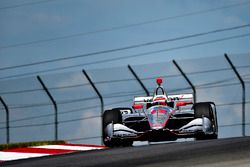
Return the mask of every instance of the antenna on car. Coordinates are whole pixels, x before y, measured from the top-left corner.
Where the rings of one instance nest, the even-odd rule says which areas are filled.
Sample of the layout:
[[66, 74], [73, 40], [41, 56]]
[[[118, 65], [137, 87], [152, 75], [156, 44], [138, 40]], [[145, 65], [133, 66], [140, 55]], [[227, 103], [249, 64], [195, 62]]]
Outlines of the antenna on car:
[[159, 85], [157, 86], [161, 86], [162, 82], [163, 82], [162, 78], [158, 77], [157, 79], [156, 77], [156, 83]]

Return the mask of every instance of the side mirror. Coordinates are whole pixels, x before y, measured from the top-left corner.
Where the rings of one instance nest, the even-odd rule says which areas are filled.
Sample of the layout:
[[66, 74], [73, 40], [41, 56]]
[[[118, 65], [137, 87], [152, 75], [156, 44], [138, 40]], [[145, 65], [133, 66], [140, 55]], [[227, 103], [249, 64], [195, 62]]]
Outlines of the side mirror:
[[189, 104], [193, 104], [193, 102], [191, 101], [188, 101], [184, 102], [177, 102], [176, 105], [177, 107], [181, 106], [185, 106]]
[[131, 107], [133, 107], [133, 109], [142, 109], [144, 105], [142, 104], [135, 104]]

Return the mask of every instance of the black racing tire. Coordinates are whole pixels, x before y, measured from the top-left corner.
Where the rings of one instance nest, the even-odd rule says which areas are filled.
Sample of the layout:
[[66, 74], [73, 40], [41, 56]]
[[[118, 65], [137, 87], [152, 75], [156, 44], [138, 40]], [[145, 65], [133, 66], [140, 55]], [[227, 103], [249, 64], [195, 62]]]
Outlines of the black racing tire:
[[210, 103], [202, 102], [204, 103], [196, 103], [194, 106], [194, 117], [197, 118], [202, 118], [203, 116], [209, 118], [211, 120], [213, 119], [213, 115], [212, 110]]
[[113, 110], [106, 110], [103, 115], [103, 128], [104, 128], [109, 124], [113, 122], [114, 124], [117, 123], [122, 123], [122, 116], [120, 110], [116, 109], [111, 109]]
[[218, 139], [218, 135], [217, 134], [207, 135], [200, 133], [202, 134], [196, 134], [195, 139], [195, 140], [199, 141], [197, 140], [207, 140]]
[[[210, 120], [211, 120], [214, 125], [217, 126], [215, 121], [216, 119], [216, 115], [214, 115], [212, 107], [210, 102], [201, 102], [203, 103], [198, 103], [194, 104], [193, 109], [194, 107], [194, 118], [199, 118], [206, 117]], [[197, 140], [201, 140], [216, 139], [218, 138], [218, 135], [216, 133], [209, 135], [207, 135], [200, 133], [195, 136], [196, 141]]]
[[109, 140], [105, 140], [106, 136], [105, 131], [106, 126], [111, 123], [115, 124], [118, 123], [122, 124], [122, 115], [120, 110], [128, 109], [132, 110], [129, 108], [115, 108], [117, 109], [107, 110], [105, 111], [103, 115], [103, 142], [105, 146], [110, 147], [118, 147], [122, 146], [124, 147], [128, 147], [133, 145], [133, 141], [124, 139], [120, 139], [118, 138]]
[[102, 128], [103, 132], [103, 142], [105, 146], [110, 147], [114, 147], [118, 145], [120, 143], [118, 142], [113, 140], [107, 141], [104, 139], [108, 136], [105, 133], [105, 129], [108, 124], [113, 123], [113, 124], [118, 123], [122, 123], [122, 116], [120, 110], [116, 109], [111, 109], [113, 110], [106, 110], [103, 115], [103, 121], [102, 119], [103, 127], [102, 125], [103, 129]]
[[121, 146], [126, 147], [131, 147], [133, 145], [133, 141], [131, 140], [122, 140], [121, 142]]

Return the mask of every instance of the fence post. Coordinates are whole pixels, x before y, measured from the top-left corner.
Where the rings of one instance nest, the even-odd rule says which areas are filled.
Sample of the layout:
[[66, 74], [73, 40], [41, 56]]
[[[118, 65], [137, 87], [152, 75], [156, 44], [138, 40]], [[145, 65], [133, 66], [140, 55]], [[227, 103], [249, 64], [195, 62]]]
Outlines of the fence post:
[[55, 139], [57, 142], [58, 138], [58, 109], [57, 104], [53, 97], [46, 86], [42, 80], [40, 76], [37, 76], [37, 78], [40, 83], [50, 99], [53, 104], [55, 112], [55, 121], [54, 119], [55, 125]]
[[224, 54], [225, 57], [231, 67], [239, 80], [242, 86], [242, 136], [245, 136], [245, 84], [242, 78], [235, 67], [230, 59], [227, 54]]
[[147, 89], [138, 76], [130, 65], [128, 65], [128, 68], [133, 75], [139, 83], [145, 92], [147, 96], [150, 96], [150, 94], [148, 90]]
[[[89, 76], [85, 70], [83, 69], [82, 71], [84, 75], [87, 79], [88, 81], [91, 85], [93, 89], [94, 89], [100, 100], [101, 106], [101, 117], [102, 117], [104, 110], [104, 103], [103, 98], [101, 94], [97, 88], [96, 88], [95, 84], [94, 84]], [[103, 138], [103, 125], [101, 122], [101, 130], [102, 132], [101, 133]], [[102, 145], [103, 143], [103, 141], [101, 140]]]
[[197, 99], [196, 95], [196, 91], [195, 87], [190, 80], [186, 75], [181, 68], [174, 59], [173, 61], [173, 65], [174, 64], [185, 79], [191, 87], [193, 91], [193, 97], [194, 95], [193, 100], [194, 98], [194, 103], [196, 103]]
[[0, 100], [4, 107], [6, 112], [6, 142], [8, 145], [10, 141], [9, 128], [9, 109], [7, 105], [2, 98], [1, 96], [0, 99]]

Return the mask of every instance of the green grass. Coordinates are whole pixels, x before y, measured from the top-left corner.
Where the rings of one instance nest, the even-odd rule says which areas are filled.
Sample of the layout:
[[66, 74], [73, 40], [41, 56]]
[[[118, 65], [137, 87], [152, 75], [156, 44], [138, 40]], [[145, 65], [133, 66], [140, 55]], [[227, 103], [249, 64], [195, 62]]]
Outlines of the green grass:
[[67, 142], [63, 141], [59, 140], [61, 141], [42, 141], [26, 142], [18, 143], [4, 144], [0, 144], [0, 150], [4, 150], [17, 148], [21, 148], [35, 146], [49, 145], [58, 144], [64, 144]]

